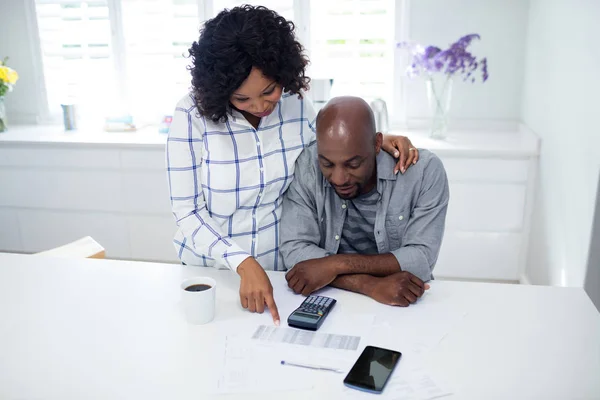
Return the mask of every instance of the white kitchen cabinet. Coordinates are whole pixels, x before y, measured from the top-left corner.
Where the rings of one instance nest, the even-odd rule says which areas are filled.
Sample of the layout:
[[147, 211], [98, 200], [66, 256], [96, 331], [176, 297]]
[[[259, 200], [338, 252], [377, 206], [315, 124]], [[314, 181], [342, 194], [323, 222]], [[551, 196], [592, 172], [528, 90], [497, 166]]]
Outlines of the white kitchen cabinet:
[[436, 277], [515, 281], [522, 279], [526, 258], [539, 150], [539, 139], [523, 126], [520, 130], [512, 132], [451, 132], [446, 141], [434, 141], [419, 133], [408, 133], [416, 146], [430, 149], [438, 155], [443, 162], [448, 176], [450, 191], [450, 200], [447, 215], [445, 237], [434, 273]]
[[[170, 207], [165, 169], [165, 136], [148, 129], [132, 133], [81, 132], [65, 133], [58, 128], [39, 127], [15, 127], [0, 136], [0, 251], [35, 252], [69, 242], [86, 235], [92, 236], [106, 248], [107, 257], [177, 262], [177, 256], [171, 241], [176, 228]], [[446, 169], [450, 185], [450, 199], [445, 237], [434, 275], [440, 277], [515, 281], [520, 279], [526, 258], [538, 152], [538, 138], [526, 129], [509, 132], [492, 132], [478, 131], [450, 133], [446, 141], [434, 141], [421, 132], [405, 132], [416, 146], [430, 149], [440, 157]]]

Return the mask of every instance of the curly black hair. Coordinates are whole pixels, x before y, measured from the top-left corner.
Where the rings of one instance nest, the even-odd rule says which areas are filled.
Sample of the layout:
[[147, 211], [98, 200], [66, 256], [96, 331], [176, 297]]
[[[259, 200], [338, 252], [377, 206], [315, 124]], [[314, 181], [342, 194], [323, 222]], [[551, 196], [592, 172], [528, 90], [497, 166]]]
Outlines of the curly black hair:
[[294, 94], [300, 94], [300, 90], [307, 90], [310, 79], [304, 73], [309, 60], [304, 54], [304, 48], [296, 39], [294, 33], [294, 24], [273, 11], [261, 6], [245, 5], [222, 11], [216, 17], [207, 21], [201, 31], [199, 40], [193, 43], [189, 51], [193, 66], [189, 66], [192, 76], [192, 91], [200, 114], [216, 122], [225, 122], [231, 109], [229, 101], [232, 94], [248, 76], [253, 66], [260, 69], [262, 73], [282, 85], [285, 91]]

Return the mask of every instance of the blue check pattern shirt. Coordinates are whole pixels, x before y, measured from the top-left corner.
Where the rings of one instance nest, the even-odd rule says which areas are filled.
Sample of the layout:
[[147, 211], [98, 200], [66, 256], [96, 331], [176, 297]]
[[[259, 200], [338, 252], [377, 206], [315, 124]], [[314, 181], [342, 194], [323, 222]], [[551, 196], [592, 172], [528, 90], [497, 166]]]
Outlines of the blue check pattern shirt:
[[315, 140], [315, 112], [309, 100], [296, 95], [284, 94], [272, 113], [261, 120], [257, 130], [235, 109], [225, 123], [215, 123], [199, 114], [192, 97], [188, 95], [177, 104], [168, 136], [166, 155], [171, 204], [178, 228], [174, 240], [175, 247], [181, 261], [189, 265], [227, 267], [235, 271], [240, 263], [251, 255], [267, 270], [284, 270], [279, 250], [281, 208], [283, 196], [294, 176], [295, 161], [306, 146]]

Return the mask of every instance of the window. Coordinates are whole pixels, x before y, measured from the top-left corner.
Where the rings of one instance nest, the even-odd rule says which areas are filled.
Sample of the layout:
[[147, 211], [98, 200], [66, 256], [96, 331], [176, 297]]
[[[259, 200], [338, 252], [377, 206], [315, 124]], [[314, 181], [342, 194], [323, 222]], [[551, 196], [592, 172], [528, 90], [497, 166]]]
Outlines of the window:
[[276, 12], [288, 20], [295, 21], [294, 8], [294, 0], [265, 0], [261, 1], [251, 0], [247, 1], [233, 0], [214, 0], [213, 3], [214, 16], [220, 11], [224, 9], [228, 9], [245, 4], [264, 6]]
[[198, 0], [35, 0], [49, 108], [52, 114], [60, 116], [60, 103], [71, 101], [77, 102], [79, 111], [86, 122], [103, 120], [106, 115], [132, 113], [138, 123], [157, 122], [162, 115], [171, 113], [175, 103], [190, 87], [188, 48], [197, 39], [203, 18], [214, 16], [223, 9], [245, 4], [263, 5], [274, 10], [296, 24], [298, 38], [307, 49], [311, 62], [308, 73], [312, 79], [324, 81], [333, 80], [332, 95], [351, 94], [361, 96], [369, 101], [379, 96], [391, 104], [400, 69], [395, 67], [395, 34], [398, 30], [395, 20], [397, 4], [403, 0], [265, 0], [261, 1], [217, 0], [208, 1]]
[[199, 27], [198, 6], [195, 0], [121, 0], [122, 21], [125, 52], [126, 80], [121, 83], [125, 86], [127, 103], [125, 109], [132, 111], [134, 115], [150, 120], [155, 116], [172, 113], [175, 104], [186, 92], [190, 86], [191, 77], [186, 67], [189, 63], [188, 50], [193, 42], [199, 35]]
[[308, 46], [310, 50], [311, 66], [310, 77], [317, 79], [333, 79], [332, 96], [343, 95], [358, 95], [370, 101], [378, 97], [384, 98], [389, 104], [393, 99], [394, 55], [395, 48], [394, 33], [394, 0], [336, 0], [334, 1], [312, 1], [310, 9], [310, 42]]
[[61, 103], [75, 101], [87, 107], [79, 111], [85, 115], [93, 115], [92, 109], [102, 113], [106, 112], [106, 99], [117, 99], [116, 83], [108, 6], [106, 0], [94, 1], [57, 1], [37, 0], [37, 13], [41, 47], [43, 54], [44, 74], [49, 104], [53, 112], [58, 112]]

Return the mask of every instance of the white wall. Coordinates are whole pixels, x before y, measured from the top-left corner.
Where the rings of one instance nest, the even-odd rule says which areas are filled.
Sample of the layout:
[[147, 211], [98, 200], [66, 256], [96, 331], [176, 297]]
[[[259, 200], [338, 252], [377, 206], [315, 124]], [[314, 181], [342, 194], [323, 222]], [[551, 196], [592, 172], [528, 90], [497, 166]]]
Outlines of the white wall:
[[29, 25], [28, 13], [34, 12], [32, 5], [35, 0], [0, 0], [0, 58], [9, 57], [8, 65], [19, 73], [19, 80], [12, 93], [7, 94], [6, 105], [8, 117], [8, 124], [23, 123], [35, 123], [39, 114], [44, 114], [45, 95], [43, 89], [38, 66], [41, 62], [36, 65], [39, 55], [34, 46], [35, 40], [31, 40], [37, 33], [37, 27]]
[[585, 278], [594, 208], [600, 168], [600, 53], [597, 48], [600, 37], [600, 2], [596, 0], [532, 0], [529, 14], [523, 106], [523, 120], [542, 140], [538, 190], [534, 214], [527, 275], [532, 283], [557, 285], [582, 286]]
[[[528, 0], [411, 0], [410, 5], [409, 38], [425, 45], [435, 45], [443, 49], [465, 34], [476, 33], [481, 35], [481, 41], [472, 43], [469, 49], [477, 58], [488, 57], [490, 79], [483, 85], [480, 81], [473, 84], [460, 81], [454, 83], [450, 119], [467, 119], [520, 120], [524, 57], [524, 51], [528, 6]], [[428, 112], [425, 88], [422, 80], [416, 79], [407, 83], [407, 116], [409, 120], [427, 118]]]

